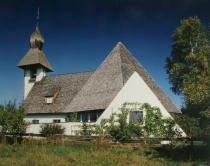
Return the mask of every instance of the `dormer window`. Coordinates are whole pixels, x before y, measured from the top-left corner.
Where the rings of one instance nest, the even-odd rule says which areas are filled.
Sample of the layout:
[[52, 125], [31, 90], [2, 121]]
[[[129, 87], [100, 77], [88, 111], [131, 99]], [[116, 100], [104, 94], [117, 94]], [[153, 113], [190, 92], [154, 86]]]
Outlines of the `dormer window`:
[[46, 103], [49, 104], [53, 102], [53, 97], [51, 96], [47, 97], [46, 98]]
[[51, 88], [50, 88], [45, 91], [47, 91], [45, 97], [45, 103], [49, 104], [53, 103], [58, 95], [61, 88], [55, 87]]

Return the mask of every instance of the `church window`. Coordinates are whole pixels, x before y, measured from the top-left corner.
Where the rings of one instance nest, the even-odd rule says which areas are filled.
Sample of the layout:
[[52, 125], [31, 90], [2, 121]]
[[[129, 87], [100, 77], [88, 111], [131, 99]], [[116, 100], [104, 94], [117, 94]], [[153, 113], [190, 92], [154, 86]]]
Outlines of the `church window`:
[[129, 115], [129, 122], [136, 123], [140, 123], [143, 119], [143, 111], [131, 111]]

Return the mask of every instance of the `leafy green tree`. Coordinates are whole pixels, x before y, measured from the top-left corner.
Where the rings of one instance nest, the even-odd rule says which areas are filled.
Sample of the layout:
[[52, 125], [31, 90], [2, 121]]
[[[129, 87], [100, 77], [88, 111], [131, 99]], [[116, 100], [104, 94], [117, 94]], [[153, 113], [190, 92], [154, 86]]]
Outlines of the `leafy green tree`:
[[[182, 111], [192, 117], [199, 118], [199, 124], [201, 128], [210, 128], [209, 124], [210, 118], [206, 115], [210, 113], [210, 69], [210, 31], [207, 31], [199, 18], [196, 16], [194, 17], [189, 17], [188, 19], [182, 20], [180, 26], [176, 30], [173, 36], [173, 43], [172, 48], [171, 55], [166, 58], [166, 63], [165, 67], [167, 72], [172, 91], [176, 94], [183, 96], [183, 106]], [[209, 134], [205, 133], [210, 136], [210, 129]]]
[[205, 33], [203, 32], [204, 28], [204, 27], [198, 17], [190, 17], [189, 19], [183, 20], [181, 21], [181, 25], [177, 28], [174, 35], [173, 36], [173, 42], [171, 54], [170, 56], [166, 58], [166, 66], [165, 66], [168, 76], [169, 80], [172, 85], [171, 90], [176, 94], [181, 94], [183, 93], [184, 85], [185, 81], [190, 77], [194, 78], [193, 74], [189, 75], [190, 72], [192, 72], [192, 68], [194, 65], [196, 57], [197, 58], [196, 54], [198, 53], [200, 47], [205, 45], [205, 41], [204, 39]]
[[25, 133], [27, 128], [29, 124], [29, 122], [26, 122], [24, 119], [25, 115], [26, 115], [24, 107], [21, 105], [18, 107], [15, 100], [12, 102], [10, 101], [4, 105], [0, 105], [0, 125], [1, 127], [0, 132], [3, 137], [6, 133], [14, 134], [12, 135], [19, 134]]
[[174, 114], [173, 116], [177, 124], [179, 124], [185, 132], [189, 135], [196, 137], [201, 137], [202, 135], [203, 130], [204, 129], [200, 128], [199, 123], [199, 118], [191, 117], [189, 115], [185, 114]]
[[168, 75], [169, 81], [172, 85], [171, 90], [176, 94], [180, 94], [184, 96], [184, 103], [186, 107], [191, 105], [195, 106], [200, 107], [199, 111], [206, 110], [209, 106], [210, 92], [209, 94], [210, 88], [210, 81], [209, 83], [210, 75], [210, 69], [209, 71], [210, 63], [210, 53], [209, 36], [199, 18], [197, 16], [181, 21], [181, 25], [177, 28], [173, 37], [173, 42], [172, 48], [171, 55], [166, 58], [166, 63], [165, 67]]

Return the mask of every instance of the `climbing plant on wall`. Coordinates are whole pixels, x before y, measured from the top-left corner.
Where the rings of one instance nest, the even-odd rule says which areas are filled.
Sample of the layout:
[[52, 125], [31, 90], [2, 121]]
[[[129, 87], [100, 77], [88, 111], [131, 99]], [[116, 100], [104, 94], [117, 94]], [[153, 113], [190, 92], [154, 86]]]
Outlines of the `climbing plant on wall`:
[[[133, 137], [140, 137], [144, 136], [147, 137], [151, 136], [160, 137], [180, 137], [182, 132], [180, 130], [173, 119], [169, 117], [165, 118], [163, 116], [159, 108], [157, 107], [152, 107], [150, 104], [146, 103], [143, 104], [139, 103], [131, 103], [127, 102], [122, 105], [122, 106], [119, 113], [113, 113], [110, 117], [109, 119], [104, 119], [101, 121], [101, 125], [95, 127], [95, 131], [99, 131], [105, 135], [109, 135], [113, 137], [118, 140], [121, 139], [127, 139]], [[143, 112], [143, 117], [139, 121], [133, 120], [129, 117], [133, 111], [137, 112], [135, 111]], [[100, 129], [102, 130], [97, 130]]]

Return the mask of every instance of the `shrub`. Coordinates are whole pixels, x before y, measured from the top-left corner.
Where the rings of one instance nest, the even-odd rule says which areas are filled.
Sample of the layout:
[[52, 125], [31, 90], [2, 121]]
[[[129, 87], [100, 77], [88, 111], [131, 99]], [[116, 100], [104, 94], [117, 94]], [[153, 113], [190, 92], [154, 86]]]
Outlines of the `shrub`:
[[88, 124], [86, 123], [88, 122], [83, 122], [83, 126], [82, 124], [81, 129], [79, 133], [79, 134], [84, 135], [89, 135], [94, 134], [93, 126]]
[[65, 127], [61, 126], [63, 125], [57, 124], [44, 124], [40, 126], [41, 130], [40, 129], [40, 134], [45, 137], [48, 137], [53, 134], [64, 134], [65, 130]]

